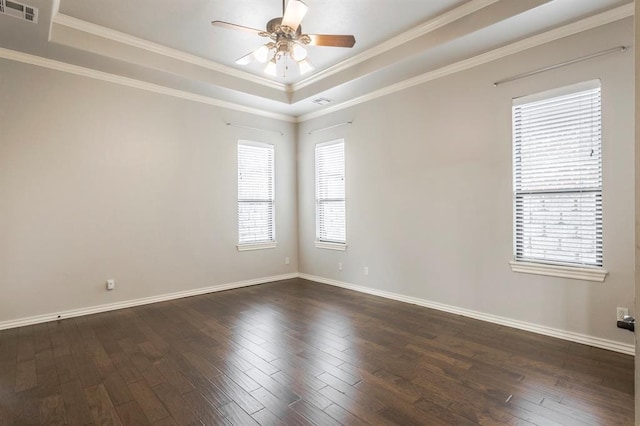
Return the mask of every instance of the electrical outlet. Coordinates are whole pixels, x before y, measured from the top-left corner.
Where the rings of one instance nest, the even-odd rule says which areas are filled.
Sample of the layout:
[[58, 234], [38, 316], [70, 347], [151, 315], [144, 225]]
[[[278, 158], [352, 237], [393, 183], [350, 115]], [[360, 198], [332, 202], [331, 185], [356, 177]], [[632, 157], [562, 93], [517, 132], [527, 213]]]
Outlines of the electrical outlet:
[[106, 288], [109, 292], [110, 291], [115, 289], [115, 280], [111, 279], [110, 279], [106, 281]]
[[342, 271], [343, 270], [343, 266], [342, 262], [338, 262], [338, 271]]
[[285, 257], [285, 264], [288, 265], [290, 264], [290, 259], [289, 257]]
[[369, 269], [366, 265], [364, 268], [364, 274], [365, 276], [369, 275]]
[[629, 308], [617, 307], [617, 319], [618, 321], [622, 321], [625, 315], [629, 315]]

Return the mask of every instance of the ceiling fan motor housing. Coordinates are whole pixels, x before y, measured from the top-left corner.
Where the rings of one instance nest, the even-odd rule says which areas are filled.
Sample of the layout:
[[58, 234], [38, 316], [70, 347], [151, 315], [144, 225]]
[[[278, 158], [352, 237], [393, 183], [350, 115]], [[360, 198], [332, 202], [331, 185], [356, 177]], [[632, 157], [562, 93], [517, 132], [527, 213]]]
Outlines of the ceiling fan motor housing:
[[267, 24], [266, 27], [268, 33], [275, 34], [278, 38], [283, 37], [287, 38], [294, 41], [298, 39], [302, 35], [301, 24], [295, 31], [291, 28], [285, 25], [281, 25], [282, 21], [282, 17], [272, 18]]

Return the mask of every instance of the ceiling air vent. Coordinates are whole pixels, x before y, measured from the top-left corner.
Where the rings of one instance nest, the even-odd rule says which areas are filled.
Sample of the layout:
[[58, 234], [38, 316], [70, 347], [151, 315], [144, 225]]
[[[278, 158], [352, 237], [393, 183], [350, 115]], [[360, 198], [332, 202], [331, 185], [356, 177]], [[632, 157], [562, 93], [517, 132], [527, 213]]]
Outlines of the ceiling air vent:
[[325, 105], [333, 101], [330, 101], [332, 100], [322, 97], [318, 97], [320, 98], [313, 99], [312, 102], [313, 103], [320, 105]]
[[37, 23], [38, 9], [15, 1], [9, 0], [0, 0], [0, 13], [22, 19], [30, 22]]

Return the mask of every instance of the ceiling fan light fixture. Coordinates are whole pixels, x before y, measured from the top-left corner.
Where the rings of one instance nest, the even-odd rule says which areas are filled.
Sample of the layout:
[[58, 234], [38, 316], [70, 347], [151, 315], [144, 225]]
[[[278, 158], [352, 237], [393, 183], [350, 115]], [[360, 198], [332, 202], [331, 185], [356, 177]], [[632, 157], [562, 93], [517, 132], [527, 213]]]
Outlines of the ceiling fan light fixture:
[[305, 58], [298, 62], [299, 69], [300, 71], [300, 75], [303, 75], [315, 69], [313, 65], [309, 60]]
[[292, 59], [298, 62], [304, 60], [307, 56], [307, 51], [304, 47], [299, 44], [295, 43], [292, 48], [291, 51], [290, 56], [291, 54]]
[[267, 62], [269, 57], [270, 49], [267, 45], [263, 45], [257, 49], [252, 53], [254, 58], [259, 62], [261, 63], [265, 63]]
[[283, 71], [282, 77], [287, 78], [288, 60], [297, 64], [301, 76], [315, 70], [315, 66], [308, 59], [307, 45], [332, 47], [351, 48], [355, 45], [355, 37], [351, 35], [327, 34], [303, 34], [301, 23], [309, 8], [302, 0], [282, 0], [283, 6], [283, 16], [273, 18], [266, 23], [266, 30], [261, 30], [224, 21], [216, 20], [211, 22], [212, 26], [247, 32], [268, 39], [266, 43], [250, 53], [236, 60], [235, 63], [239, 65], [248, 65], [254, 61], [265, 64], [264, 72], [270, 76], [277, 77], [278, 63], [282, 60], [283, 64], [279, 67]]
[[265, 66], [264, 72], [268, 75], [275, 77], [277, 73], [277, 70], [275, 58], [273, 58], [268, 62], [266, 68]]

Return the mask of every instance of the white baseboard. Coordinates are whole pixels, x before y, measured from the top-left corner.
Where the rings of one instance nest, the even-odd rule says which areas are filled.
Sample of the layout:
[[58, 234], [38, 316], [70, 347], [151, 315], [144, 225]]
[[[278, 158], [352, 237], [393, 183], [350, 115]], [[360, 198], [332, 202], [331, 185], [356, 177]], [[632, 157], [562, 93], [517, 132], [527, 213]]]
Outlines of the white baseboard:
[[295, 278], [299, 278], [399, 301], [442, 311], [501, 325], [545, 335], [630, 355], [635, 355], [635, 345], [623, 343], [521, 321], [457, 307], [427, 300], [329, 279], [301, 273], [286, 274], [243, 281], [148, 297], [126, 301], [83, 308], [0, 322], [0, 330], [13, 328], [86, 315], [121, 309], [193, 296]]
[[568, 331], [553, 328], [508, 318], [475, 311], [404, 295], [370, 288], [329, 279], [300, 273], [299, 278], [356, 291], [421, 306], [467, 317], [501, 325], [557, 338], [630, 355], [635, 355], [635, 346], [633, 345]]
[[288, 279], [297, 278], [299, 273], [291, 273], [282, 275], [261, 278], [238, 282], [218, 285], [154, 296], [114, 303], [47, 314], [0, 322], [0, 330], [13, 328], [86, 315], [104, 312], [170, 300], [233, 289]]

